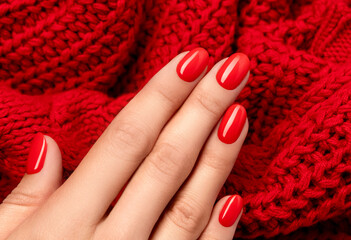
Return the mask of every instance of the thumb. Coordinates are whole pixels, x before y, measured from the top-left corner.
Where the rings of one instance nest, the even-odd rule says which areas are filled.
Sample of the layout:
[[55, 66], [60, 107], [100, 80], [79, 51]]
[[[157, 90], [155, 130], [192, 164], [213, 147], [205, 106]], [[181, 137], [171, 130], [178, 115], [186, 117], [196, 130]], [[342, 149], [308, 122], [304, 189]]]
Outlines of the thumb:
[[0, 239], [4, 239], [24, 220], [43, 204], [46, 200], [62, 183], [62, 163], [61, 154], [58, 146], [52, 138], [39, 133], [35, 135], [35, 136], [32, 142], [27, 161], [27, 172], [23, 177], [21, 181], [18, 185], [7, 197], [0, 206]]

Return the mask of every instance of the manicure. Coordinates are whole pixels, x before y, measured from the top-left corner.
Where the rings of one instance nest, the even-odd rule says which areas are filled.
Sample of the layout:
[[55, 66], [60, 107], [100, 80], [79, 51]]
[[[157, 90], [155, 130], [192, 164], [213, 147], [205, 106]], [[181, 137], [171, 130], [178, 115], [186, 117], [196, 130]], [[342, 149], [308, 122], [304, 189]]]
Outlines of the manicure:
[[238, 104], [232, 104], [234, 105], [230, 106], [223, 117], [218, 130], [218, 138], [223, 142], [227, 144], [231, 144], [235, 142], [239, 137], [245, 124], [247, 116], [246, 111], [244, 107]]
[[28, 157], [27, 164], [27, 171], [25, 171], [29, 174], [32, 174], [40, 172], [43, 167], [46, 155], [47, 147], [46, 139], [42, 133], [37, 133], [34, 138], [31, 145]]
[[241, 53], [235, 53], [228, 58], [221, 67], [217, 73], [216, 78], [218, 83], [224, 88], [228, 90], [232, 90], [239, 86], [247, 74], [249, 70], [250, 66], [250, 62], [248, 58], [245, 54]]
[[219, 217], [219, 223], [225, 227], [229, 227], [233, 225], [239, 216], [242, 210], [243, 206], [243, 202], [241, 197], [237, 195], [232, 195], [232, 196], [228, 198], [221, 211]]
[[202, 48], [197, 48], [192, 50], [184, 56], [184, 58], [178, 63], [177, 68], [176, 70], [179, 77], [183, 80], [187, 82], [191, 82], [198, 78], [205, 69], [207, 67], [209, 59], [209, 56], [206, 50]]

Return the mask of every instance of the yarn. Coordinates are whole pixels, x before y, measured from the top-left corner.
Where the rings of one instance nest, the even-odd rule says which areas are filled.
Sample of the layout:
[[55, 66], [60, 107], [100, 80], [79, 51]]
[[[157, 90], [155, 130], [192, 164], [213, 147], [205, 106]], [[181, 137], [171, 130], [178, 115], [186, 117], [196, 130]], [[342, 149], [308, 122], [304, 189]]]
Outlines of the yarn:
[[247, 110], [250, 127], [248, 135], [234, 168], [219, 196], [238, 193], [244, 198], [245, 208], [235, 236], [239, 238], [271, 237], [275, 239], [350, 239], [351, 182], [351, 5], [349, 0], [239, 0], [192, 0], [188, 1], [164, 0], [120, 0], [116, 1], [98, 0], [8, 0], [0, 2], [0, 200], [4, 199], [20, 180], [24, 173], [30, 142], [38, 131], [53, 137], [60, 147], [63, 158], [64, 178], [69, 176], [114, 117], [160, 68], [180, 52], [201, 46], [209, 51], [211, 65], [236, 51], [246, 53], [251, 61], [251, 74], [247, 85], [237, 99]]

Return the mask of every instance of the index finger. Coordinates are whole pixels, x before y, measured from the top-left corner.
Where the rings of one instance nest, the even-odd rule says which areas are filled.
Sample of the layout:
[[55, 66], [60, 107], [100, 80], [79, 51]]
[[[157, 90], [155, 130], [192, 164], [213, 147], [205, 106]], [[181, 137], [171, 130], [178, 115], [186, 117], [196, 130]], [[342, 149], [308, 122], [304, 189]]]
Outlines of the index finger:
[[[57, 220], [61, 214], [62, 219], [88, 216], [94, 222], [99, 221], [108, 207], [138, 166], [151, 150], [162, 128], [185, 100], [199, 81], [205, 74], [209, 59], [207, 51], [201, 48], [197, 48], [187, 53], [182, 53], [177, 56], [155, 75], [149, 82], [114, 119], [91, 149], [75, 171], [59, 190], [55, 198], [56, 202], [67, 211], [55, 213]], [[70, 197], [66, 197], [68, 192]], [[73, 214], [76, 216], [67, 216]]]

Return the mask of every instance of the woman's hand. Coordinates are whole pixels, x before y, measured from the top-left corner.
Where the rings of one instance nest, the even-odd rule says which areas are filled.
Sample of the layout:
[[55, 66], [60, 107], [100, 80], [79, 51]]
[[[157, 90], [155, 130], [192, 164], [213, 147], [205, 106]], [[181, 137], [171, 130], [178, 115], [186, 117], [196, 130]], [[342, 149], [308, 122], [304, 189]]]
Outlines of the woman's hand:
[[[205, 75], [208, 62], [208, 54], [204, 49], [198, 48], [188, 52], [181, 53], [156, 74], [149, 82], [114, 119], [66, 182], [61, 185], [62, 177], [61, 154], [54, 140], [41, 134], [37, 134], [33, 142], [28, 159], [27, 173], [18, 186], [4, 201], [0, 206], [0, 239], [19, 239], [163, 239], [232, 239], [242, 211], [242, 199], [238, 196], [226, 196], [213, 207], [217, 196], [231, 170], [248, 131], [248, 123], [245, 109], [238, 104], [231, 105], [245, 85], [249, 75], [249, 59], [244, 55], [239, 53], [220, 61]], [[120, 191], [122, 193], [113, 209], [109, 207]], [[225, 111], [223, 119], [218, 122]]]

